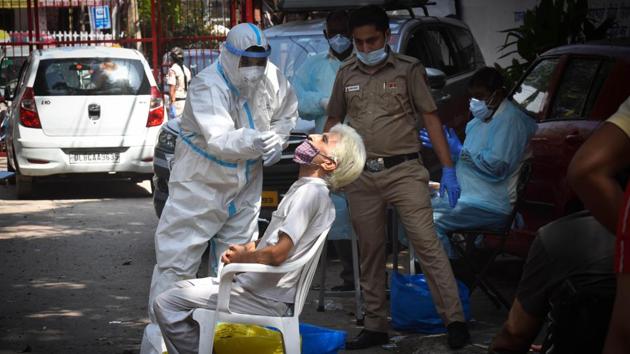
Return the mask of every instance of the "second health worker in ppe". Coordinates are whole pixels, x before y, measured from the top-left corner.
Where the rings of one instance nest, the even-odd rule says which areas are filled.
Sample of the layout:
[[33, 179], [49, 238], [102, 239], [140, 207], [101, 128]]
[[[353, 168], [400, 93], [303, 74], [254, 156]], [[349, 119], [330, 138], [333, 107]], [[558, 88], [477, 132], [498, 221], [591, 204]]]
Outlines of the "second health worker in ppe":
[[[536, 122], [518, 108], [509, 100], [503, 100], [505, 93], [503, 86], [504, 80], [500, 73], [494, 68], [487, 67], [478, 70], [472, 77], [469, 83], [469, 91], [472, 97], [470, 103], [470, 111], [473, 118], [467, 123], [465, 140], [462, 146], [452, 127], [447, 133], [448, 144], [456, 164], [457, 178], [461, 186], [461, 195], [455, 208], [450, 208], [444, 199], [436, 198], [432, 200], [434, 211], [435, 228], [450, 258], [457, 258], [446, 235], [450, 231], [475, 228], [494, 229], [501, 229], [505, 224], [516, 200], [516, 187], [522, 161], [529, 142], [537, 128]], [[430, 139], [425, 132], [421, 132], [420, 137], [426, 147], [431, 147]]]
[[[297, 99], [288, 82], [277, 67], [267, 61], [270, 51], [269, 44], [263, 33], [255, 25], [244, 23], [231, 28], [223, 47], [218, 62], [203, 70], [190, 82], [188, 96], [181, 121], [180, 138], [176, 146], [174, 163], [169, 182], [170, 193], [156, 231], [155, 242], [157, 264], [154, 268], [149, 300], [149, 309], [153, 308], [153, 300], [179, 280], [195, 278], [204, 252], [210, 240], [215, 263], [230, 244], [245, 243], [258, 236], [258, 221], [262, 188], [262, 167], [279, 162], [283, 146], [297, 119]], [[140, 353], [162, 352], [164, 347], [154, 314], [149, 310], [150, 322], [146, 329]]]
[[305, 59], [292, 80], [299, 103], [299, 112], [301, 118], [315, 122], [315, 132], [319, 134], [323, 132], [327, 117], [327, 107], [337, 72], [343, 61], [352, 54], [353, 48], [348, 21], [348, 14], [344, 11], [336, 11], [329, 14], [326, 20], [326, 28], [324, 32], [328, 42], [330, 50], [309, 56]]

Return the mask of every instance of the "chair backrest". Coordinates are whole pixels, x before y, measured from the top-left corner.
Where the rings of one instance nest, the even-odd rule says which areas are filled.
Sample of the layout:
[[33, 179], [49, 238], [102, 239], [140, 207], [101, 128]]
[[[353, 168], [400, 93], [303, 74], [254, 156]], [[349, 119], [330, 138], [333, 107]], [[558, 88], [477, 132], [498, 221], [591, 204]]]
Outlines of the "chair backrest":
[[330, 228], [328, 228], [321, 233], [309, 250], [300, 260], [294, 262], [303, 262], [305, 263], [301, 270], [299, 279], [296, 285], [296, 292], [294, 306], [293, 316], [297, 317], [300, 315], [309, 292], [310, 287], [316, 271], [320, 257], [324, 247], [328, 232], [329, 232]]
[[524, 160], [521, 164], [516, 187], [516, 201], [514, 205], [504, 229], [504, 233], [507, 235], [511, 229], [517, 214], [520, 206], [522, 203], [523, 196], [531, 176], [532, 168], [532, 162], [531, 158]]

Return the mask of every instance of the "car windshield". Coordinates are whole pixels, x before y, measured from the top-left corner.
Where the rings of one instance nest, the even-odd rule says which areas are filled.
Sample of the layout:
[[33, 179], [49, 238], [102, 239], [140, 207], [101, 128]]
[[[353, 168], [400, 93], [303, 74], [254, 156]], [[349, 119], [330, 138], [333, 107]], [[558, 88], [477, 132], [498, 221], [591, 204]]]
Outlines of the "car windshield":
[[65, 59], [52, 59], [42, 60], [39, 65], [34, 86], [35, 95], [42, 96], [76, 96], [99, 95], [150, 95], [150, 86], [141, 61], [132, 59], [86, 58], [67, 58]]
[[307, 56], [322, 52], [327, 51], [329, 47], [327, 42], [322, 33], [321, 35], [284, 36], [269, 38], [271, 49], [270, 61], [279, 67], [288, 80], [291, 80], [295, 73]]

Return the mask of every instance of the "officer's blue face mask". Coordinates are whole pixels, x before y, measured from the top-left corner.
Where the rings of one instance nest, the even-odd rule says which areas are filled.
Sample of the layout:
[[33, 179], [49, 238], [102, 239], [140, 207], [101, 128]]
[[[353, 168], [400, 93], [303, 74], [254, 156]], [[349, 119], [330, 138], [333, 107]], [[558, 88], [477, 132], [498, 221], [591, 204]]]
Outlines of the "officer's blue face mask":
[[471, 114], [473, 115], [473, 117], [483, 121], [487, 120], [492, 114], [492, 111], [488, 107], [485, 100], [479, 100], [471, 97], [469, 106]]
[[347, 37], [340, 34], [338, 34], [328, 39], [328, 42], [330, 47], [335, 53], [340, 54], [344, 52], [349, 49], [352, 43], [351, 40]]
[[387, 49], [386, 43], [382, 48], [366, 53], [356, 50], [356, 54], [358, 59], [363, 63], [368, 66], [373, 66], [378, 64], [382, 62], [386, 59], [388, 54]]

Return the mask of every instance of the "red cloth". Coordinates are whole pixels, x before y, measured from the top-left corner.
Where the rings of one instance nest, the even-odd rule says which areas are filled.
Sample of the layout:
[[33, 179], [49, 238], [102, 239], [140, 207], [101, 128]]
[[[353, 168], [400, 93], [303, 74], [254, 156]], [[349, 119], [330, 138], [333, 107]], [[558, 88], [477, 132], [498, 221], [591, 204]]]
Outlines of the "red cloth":
[[617, 229], [617, 238], [615, 260], [615, 269], [617, 273], [626, 274], [630, 274], [630, 181], [626, 188], [623, 205], [620, 211]]

